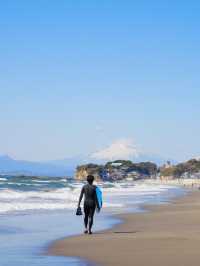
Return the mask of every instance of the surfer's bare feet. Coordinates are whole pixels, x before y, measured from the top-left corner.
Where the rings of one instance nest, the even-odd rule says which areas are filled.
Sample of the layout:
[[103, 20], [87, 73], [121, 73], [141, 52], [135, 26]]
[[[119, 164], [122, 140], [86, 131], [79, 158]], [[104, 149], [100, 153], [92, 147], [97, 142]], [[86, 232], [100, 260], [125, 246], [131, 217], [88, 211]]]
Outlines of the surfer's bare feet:
[[92, 231], [89, 231], [89, 234], [93, 234]]
[[88, 230], [86, 230], [85, 229], [84, 234], [88, 234]]

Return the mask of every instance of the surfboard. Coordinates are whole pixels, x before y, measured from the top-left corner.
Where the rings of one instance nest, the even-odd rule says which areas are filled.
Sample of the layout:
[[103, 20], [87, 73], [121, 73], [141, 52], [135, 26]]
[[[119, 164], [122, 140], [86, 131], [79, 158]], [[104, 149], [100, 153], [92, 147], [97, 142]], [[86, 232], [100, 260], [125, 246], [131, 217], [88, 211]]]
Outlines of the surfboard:
[[102, 207], [103, 202], [102, 199], [102, 192], [99, 187], [96, 187], [96, 191], [97, 201], [98, 206], [97, 210], [99, 210], [99, 212]]

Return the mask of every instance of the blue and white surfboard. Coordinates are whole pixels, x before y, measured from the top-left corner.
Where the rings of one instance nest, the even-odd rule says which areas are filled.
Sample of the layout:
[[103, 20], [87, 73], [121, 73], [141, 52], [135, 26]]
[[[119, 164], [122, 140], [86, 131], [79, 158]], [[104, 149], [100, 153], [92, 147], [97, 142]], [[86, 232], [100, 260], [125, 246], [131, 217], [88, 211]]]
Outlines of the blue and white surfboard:
[[99, 212], [102, 207], [103, 202], [102, 197], [102, 192], [99, 187], [96, 187], [96, 191], [97, 201], [98, 206], [97, 210], [99, 210]]

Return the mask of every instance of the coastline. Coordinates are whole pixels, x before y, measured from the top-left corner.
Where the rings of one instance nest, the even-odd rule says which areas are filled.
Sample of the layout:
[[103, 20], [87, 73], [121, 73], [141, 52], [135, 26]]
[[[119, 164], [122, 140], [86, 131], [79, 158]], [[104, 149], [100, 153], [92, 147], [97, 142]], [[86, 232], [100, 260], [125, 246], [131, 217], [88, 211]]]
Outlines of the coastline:
[[[1, 263], [10, 266], [14, 265], [19, 266], [25, 262], [28, 266], [41, 265], [57, 265], [61, 266], [72, 265], [88, 265], [88, 261], [73, 257], [51, 256], [46, 256], [45, 252], [48, 246], [58, 239], [63, 239], [63, 237], [68, 237], [81, 234], [83, 229], [82, 224], [83, 217], [79, 217], [75, 216], [75, 208], [82, 183], [70, 182], [57, 191], [57, 181], [52, 183], [52, 180], [41, 180], [37, 181], [27, 180], [22, 177], [18, 183], [28, 185], [29, 191], [24, 190], [22, 185], [21, 191], [13, 190], [13, 182], [9, 191], [1, 191], [1, 214], [0, 229], [3, 233], [1, 237], [0, 246]], [[147, 203], [163, 203], [174, 197], [182, 194], [185, 189], [179, 188], [172, 186], [152, 185], [145, 182], [133, 182], [122, 182], [118, 183], [106, 184], [104, 188], [104, 207], [100, 215], [96, 215], [94, 231], [106, 230], [121, 221], [115, 219], [117, 213], [126, 212], [136, 212], [141, 210], [141, 206]], [[48, 185], [49, 189], [47, 193], [43, 188]], [[5, 198], [9, 200], [9, 204], [5, 204], [4, 200]], [[9, 180], [1, 181], [7, 184]], [[5, 212], [12, 208], [14, 211]], [[63, 205], [66, 209], [60, 209]], [[16, 201], [16, 194], [18, 198]]]
[[198, 265], [199, 255], [199, 251], [198, 247], [200, 242], [199, 232], [200, 216], [199, 208], [200, 206], [200, 192], [195, 190], [190, 192], [186, 195], [179, 198], [176, 198], [167, 204], [144, 206], [148, 212], [136, 213], [128, 213], [115, 216], [123, 222], [116, 224], [110, 229], [97, 232], [91, 236], [82, 235], [70, 237], [55, 241], [49, 248], [47, 254], [55, 256], [62, 256], [77, 257], [95, 264], [104, 265], [138, 265], [161, 265], [165, 266], [172, 265], [180, 266], [187, 265]]

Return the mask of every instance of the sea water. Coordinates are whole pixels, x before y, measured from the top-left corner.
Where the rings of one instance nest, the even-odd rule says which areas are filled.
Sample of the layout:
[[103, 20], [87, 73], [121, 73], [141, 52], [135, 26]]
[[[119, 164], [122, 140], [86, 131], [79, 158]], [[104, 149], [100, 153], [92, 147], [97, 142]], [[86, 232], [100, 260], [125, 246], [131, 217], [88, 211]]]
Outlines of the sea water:
[[[50, 243], [55, 240], [63, 237], [82, 233], [83, 229], [82, 221], [82, 217], [75, 216], [75, 212], [80, 191], [84, 183], [64, 178], [30, 177], [24, 177], [5, 176], [0, 178], [0, 266], [47, 266], [88, 265], [87, 261], [81, 261], [75, 258], [70, 258], [47, 256], [44, 255], [45, 250]], [[141, 211], [141, 206], [144, 204], [164, 203], [174, 196], [178, 196], [184, 193], [182, 189], [171, 186], [155, 185], [143, 182], [123, 181], [125, 182], [107, 182], [98, 184], [101, 188], [103, 192], [104, 204], [103, 211], [95, 216], [95, 225], [94, 230], [98, 230], [108, 228], [119, 221], [111, 217], [109, 214], [126, 211]]]

